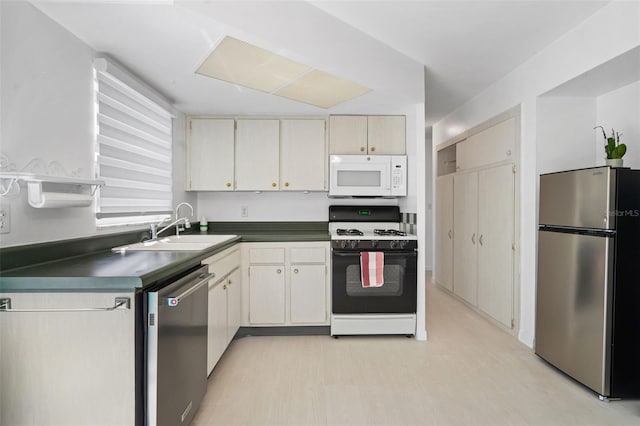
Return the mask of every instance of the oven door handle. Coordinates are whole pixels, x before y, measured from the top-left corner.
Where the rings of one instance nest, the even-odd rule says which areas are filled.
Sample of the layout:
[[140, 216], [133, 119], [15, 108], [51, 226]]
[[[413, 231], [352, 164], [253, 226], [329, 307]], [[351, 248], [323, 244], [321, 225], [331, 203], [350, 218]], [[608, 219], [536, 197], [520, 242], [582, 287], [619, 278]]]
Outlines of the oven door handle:
[[[417, 256], [417, 251], [413, 250], [414, 251], [400, 251], [384, 252], [385, 256]], [[337, 251], [333, 250], [333, 255], [337, 256], [346, 257], [359, 256], [364, 251]], [[375, 249], [370, 251], [376, 251]]]

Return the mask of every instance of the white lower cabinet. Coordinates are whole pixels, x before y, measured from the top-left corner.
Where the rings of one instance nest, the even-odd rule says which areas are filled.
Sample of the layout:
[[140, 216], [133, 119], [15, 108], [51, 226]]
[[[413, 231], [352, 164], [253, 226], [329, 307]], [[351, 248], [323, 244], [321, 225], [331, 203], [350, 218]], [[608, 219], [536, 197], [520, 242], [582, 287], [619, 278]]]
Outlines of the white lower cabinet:
[[243, 269], [246, 275], [242, 281], [248, 283], [243, 287], [243, 315], [242, 324], [252, 326], [329, 325], [329, 289], [328, 264], [329, 242], [298, 242], [296, 243], [243, 243], [243, 258], [247, 262]]
[[227, 279], [227, 330], [226, 337], [227, 345], [229, 344], [235, 335], [239, 328], [241, 323], [241, 296], [242, 292], [241, 285], [241, 271], [239, 267], [236, 267]]
[[284, 265], [253, 265], [249, 267], [249, 321], [253, 324], [257, 323], [262, 324], [284, 324], [285, 320], [285, 282]]
[[[35, 292], [31, 293], [0, 293], [0, 298], [10, 298], [12, 310], [33, 310], [29, 312], [4, 312], [0, 314], [0, 425], [31, 425], [46, 426], [69, 425], [132, 425], [136, 423], [136, 337], [136, 296], [133, 292], [113, 293], [106, 292], [98, 293]], [[110, 308], [116, 304], [118, 298], [129, 299], [130, 306], [110, 310], [82, 311], [88, 308]], [[54, 313], [37, 312], [47, 309], [62, 310]]]
[[207, 373], [210, 374], [238, 330], [240, 325], [241, 305], [241, 275], [240, 271], [241, 261], [241, 253], [239, 244], [204, 260], [202, 264], [208, 264], [209, 272], [215, 275], [209, 280], [208, 303], [208, 330], [207, 353]]
[[227, 347], [227, 293], [225, 288], [224, 280], [216, 283], [210, 282], [208, 295], [208, 322], [207, 367], [207, 372], [209, 375]]
[[294, 265], [290, 267], [291, 276], [290, 285], [290, 322], [298, 324], [313, 323], [324, 323], [327, 319], [327, 311], [325, 302], [327, 289], [326, 282], [326, 265], [303, 264], [301, 265]]

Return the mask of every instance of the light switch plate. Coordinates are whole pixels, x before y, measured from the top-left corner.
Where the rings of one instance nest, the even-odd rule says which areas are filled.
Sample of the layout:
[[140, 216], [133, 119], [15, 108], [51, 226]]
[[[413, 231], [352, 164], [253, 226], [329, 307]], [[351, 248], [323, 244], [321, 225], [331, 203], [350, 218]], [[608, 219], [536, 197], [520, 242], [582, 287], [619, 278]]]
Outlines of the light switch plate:
[[0, 208], [0, 234], [10, 233], [11, 218], [10, 211], [10, 205], [2, 205]]

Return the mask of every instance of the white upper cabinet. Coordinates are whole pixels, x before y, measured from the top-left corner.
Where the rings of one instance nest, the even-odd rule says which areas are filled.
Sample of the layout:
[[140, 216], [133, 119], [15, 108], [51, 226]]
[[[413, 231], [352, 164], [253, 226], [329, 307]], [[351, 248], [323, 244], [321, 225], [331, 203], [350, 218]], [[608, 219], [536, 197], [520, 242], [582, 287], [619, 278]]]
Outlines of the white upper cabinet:
[[306, 190], [313, 191], [327, 191], [326, 179], [327, 157], [325, 131], [325, 119], [293, 119], [280, 121], [280, 189], [294, 191]]
[[516, 136], [516, 119], [512, 117], [495, 125], [468, 137], [465, 141], [461, 142], [456, 145], [456, 164], [458, 170], [467, 170], [507, 160], [513, 161]]
[[330, 116], [329, 121], [330, 154], [367, 154], [367, 116]]
[[405, 155], [406, 121], [405, 116], [370, 116], [348, 115], [335, 115], [329, 117], [329, 136], [330, 154], [340, 154], [355, 155], [359, 154], [376, 155]]
[[259, 191], [268, 191], [279, 190], [279, 120], [261, 119], [243, 119], [237, 121], [235, 170], [236, 174], [236, 190]]
[[404, 155], [406, 151], [405, 149], [406, 125], [404, 116], [367, 116], [368, 128], [368, 153], [380, 155]]
[[234, 119], [191, 118], [188, 122], [187, 155], [187, 169], [186, 190], [233, 191], [234, 173]]

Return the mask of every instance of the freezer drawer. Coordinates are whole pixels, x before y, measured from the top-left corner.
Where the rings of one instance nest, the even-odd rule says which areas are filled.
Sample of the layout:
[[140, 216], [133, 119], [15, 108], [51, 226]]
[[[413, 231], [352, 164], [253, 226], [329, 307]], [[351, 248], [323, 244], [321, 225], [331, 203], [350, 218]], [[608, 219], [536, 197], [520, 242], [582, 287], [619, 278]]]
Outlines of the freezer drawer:
[[615, 170], [608, 167], [600, 167], [540, 175], [540, 182], [539, 223], [545, 225], [564, 226], [578, 228], [605, 229], [615, 229], [615, 214], [610, 213], [615, 210], [615, 186], [616, 174]]
[[550, 363], [603, 396], [610, 396], [610, 363], [612, 279], [611, 269], [614, 237], [585, 235], [557, 232], [539, 231], [537, 295], [536, 302], [536, 329], [535, 352]]

